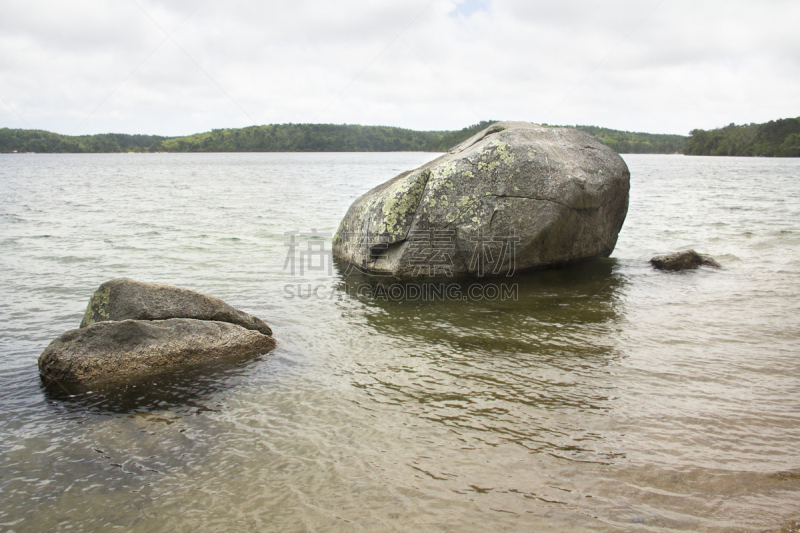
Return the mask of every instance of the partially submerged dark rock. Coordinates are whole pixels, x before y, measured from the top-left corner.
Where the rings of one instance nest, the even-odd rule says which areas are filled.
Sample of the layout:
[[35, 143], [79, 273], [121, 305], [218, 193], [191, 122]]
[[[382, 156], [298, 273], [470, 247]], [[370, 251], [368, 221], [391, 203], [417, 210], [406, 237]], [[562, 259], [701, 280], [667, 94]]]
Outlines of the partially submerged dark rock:
[[238, 325], [246, 329], [254, 330], [266, 335], [273, 334], [268, 325], [259, 319], [234, 308], [220, 299], [202, 294], [191, 290], [173, 286], [135, 281], [128, 279], [116, 279], [103, 283], [92, 295], [80, 326], [82, 328], [101, 321], [142, 320], [164, 320], [174, 318], [187, 318], [225, 322]]
[[721, 265], [709, 256], [700, 254], [693, 250], [685, 250], [679, 252], [653, 257], [650, 261], [653, 267], [661, 270], [674, 271], [693, 269], [703, 266], [719, 268]]
[[259, 319], [236, 309], [219, 299], [178, 287], [133, 281], [128, 279], [118, 279], [103, 283], [92, 296], [79, 329], [68, 331], [52, 342], [39, 357], [39, 372], [46, 378], [67, 382], [87, 383], [118, 377], [160, 371], [175, 365], [194, 364], [221, 358], [249, 356], [268, 352], [276, 346], [268, 325]]
[[611, 254], [627, 212], [630, 172], [621, 157], [583, 132], [569, 128], [549, 128], [522, 122], [503, 122], [495, 124], [456, 147], [447, 154], [415, 170], [406, 172], [364, 194], [353, 203], [341, 223], [334, 239], [333, 252], [336, 257], [360, 269], [404, 277], [425, 274], [472, 274], [547, 267]]
[[39, 368], [42, 376], [59, 381], [87, 383], [131, 375], [137, 375], [160, 371], [175, 365], [195, 364], [232, 356], [250, 356], [268, 352], [277, 344], [272, 337], [225, 322], [179, 318], [175, 319], [148, 321], [142, 320], [104, 321], [85, 327], [68, 331], [52, 341], [39, 358]]

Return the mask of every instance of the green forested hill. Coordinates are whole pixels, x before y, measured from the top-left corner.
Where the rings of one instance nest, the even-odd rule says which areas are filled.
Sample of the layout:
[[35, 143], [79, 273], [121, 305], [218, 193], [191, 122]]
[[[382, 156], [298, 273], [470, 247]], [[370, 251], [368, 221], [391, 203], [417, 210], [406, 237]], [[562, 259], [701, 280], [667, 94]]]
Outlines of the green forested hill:
[[[461, 130], [451, 131], [418, 131], [394, 127], [320, 124], [288, 124], [257, 126], [235, 129], [216, 129], [209, 132], [182, 137], [170, 137], [143, 135], [109, 134], [67, 136], [40, 130], [0, 128], [0, 152], [88, 153], [105, 152], [292, 152], [359, 151], [445, 151], [487, 127], [496, 121], [483, 121]], [[574, 126], [621, 153], [673, 153], [681, 151], [686, 138], [681, 136], [625, 132], [591, 126]]]
[[16, 152], [65, 153], [88, 153], [111, 152], [145, 151], [155, 142], [167, 138], [162, 136], [115, 134], [103, 134], [76, 136], [63, 135], [40, 130], [0, 128], [0, 153]]
[[788, 157], [800, 157], [800, 117], [779, 120], [761, 124], [755, 124], [739, 125], [731, 124], [722, 128], [707, 130], [697, 129], [692, 131], [686, 144], [685, 153], [689, 155], [755, 156]]
[[587, 133], [600, 142], [610, 147], [619, 153], [652, 153], [667, 154], [682, 153], [687, 136], [668, 134], [655, 134], [623, 131], [593, 126], [578, 126], [574, 127]]
[[256, 126], [237, 129], [217, 129], [210, 132], [175, 138], [144, 135], [106, 134], [75, 136], [62, 135], [41, 130], [0, 128], [0, 152], [80, 153], [109, 152], [284, 152], [367, 151], [444, 151], [466, 139], [490, 125], [493, 121], [484, 121], [458, 131], [417, 131], [393, 127], [373, 126], [310, 124], [291, 124]]
[[348, 125], [312, 124], [291, 124], [256, 126], [237, 129], [219, 129], [204, 133], [179, 138], [167, 139], [154, 143], [149, 151], [188, 152], [226, 152], [230, 151], [245, 152], [341, 152], [360, 151], [377, 152], [400, 151], [444, 151], [489, 126], [494, 121], [485, 121], [457, 131], [417, 131], [393, 127]]
[[[320, 124], [291, 124], [269, 125], [230, 129], [216, 129], [209, 132], [180, 137], [169, 137], [145, 135], [110, 134], [67, 136], [40, 130], [0, 128], [0, 152], [90, 153], [103, 152], [296, 152], [359, 151], [445, 151], [487, 127], [495, 121], [483, 121], [466, 128], [454, 131], [418, 131], [394, 127]], [[626, 132], [592, 126], [568, 126], [582, 130], [620, 153], [678, 153], [682, 151], [686, 136]]]
[[[106, 134], [70, 136], [38, 130], [0, 128], [0, 153], [17, 152], [95, 153], [100, 152], [232, 152], [419, 151], [444, 152], [496, 121], [483, 121], [461, 130], [451, 131], [418, 131], [394, 127], [320, 124], [286, 124], [257, 126], [235, 129], [216, 129], [209, 132], [180, 137], [169, 137], [150, 135]], [[570, 126], [585, 132], [620, 153], [684, 153], [688, 155], [723, 155], [800, 157], [800, 118], [789, 118], [761, 124], [732, 125], [712, 130], [694, 129], [689, 136], [629, 132], [593, 126]]]
[[[496, 121], [483, 121], [461, 130], [451, 131], [418, 131], [394, 127], [320, 124], [290, 124], [255, 126], [243, 128], [223, 129], [182, 137], [169, 137], [145, 135], [107, 134], [75, 136], [62, 135], [41, 130], [0, 128], [0, 152], [81, 153], [116, 152], [297, 152], [358, 151], [445, 151], [487, 127]], [[568, 126], [583, 131], [620, 153], [681, 153], [686, 139], [682, 136], [627, 132], [592, 126]]]

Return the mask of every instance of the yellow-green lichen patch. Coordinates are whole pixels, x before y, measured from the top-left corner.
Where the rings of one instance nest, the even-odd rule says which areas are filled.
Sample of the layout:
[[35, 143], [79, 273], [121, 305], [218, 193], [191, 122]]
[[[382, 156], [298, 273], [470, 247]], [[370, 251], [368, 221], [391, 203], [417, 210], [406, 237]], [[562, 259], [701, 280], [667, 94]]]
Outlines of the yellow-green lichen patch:
[[88, 326], [96, 322], [95, 318], [96, 316], [106, 320], [110, 317], [106, 308], [110, 299], [111, 287], [106, 287], [103, 291], [99, 290], [94, 293], [90, 299], [89, 303], [85, 312], [83, 322], [83, 326]]
[[475, 194], [467, 196], [462, 196], [456, 205], [456, 212], [450, 211], [445, 216], [445, 220], [447, 224], [453, 223], [466, 215], [469, 215], [474, 207], [480, 201]]
[[457, 166], [457, 161], [448, 161], [437, 166], [430, 170], [430, 176], [428, 181], [430, 190], [435, 190], [443, 188], [453, 188], [453, 183], [452, 178], [458, 173]]
[[400, 181], [385, 193], [382, 208], [383, 217], [378, 228], [378, 234], [387, 235], [391, 241], [405, 237], [409, 220], [418, 207], [428, 180], [431, 174], [430, 170], [425, 170], [413, 179]]
[[479, 170], [487, 173], [493, 171], [497, 167], [501, 164], [497, 161], [491, 161], [488, 163], [484, 161], [479, 161], [477, 166]]
[[478, 159], [477, 166], [480, 171], [488, 173], [503, 165], [510, 167], [515, 163], [515, 157], [514, 153], [510, 151], [507, 143], [499, 140], [492, 140], [478, 155]]
[[508, 144], [502, 141], [496, 140], [494, 142], [497, 147], [495, 153], [506, 166], [510, 166], [514, 163], [515, 159], [515, 155], [508, 149]]
[[426, 202], [427, 206], [432, 208], [438, 205], [440, 209], [450, 206], [449, 197], [455, 187], [455, 184], [452, 178], [459, 173], [456, 167], [456, 162], [448, 162], [432, 169], [430, 178], [427, 187], [430, 192]]

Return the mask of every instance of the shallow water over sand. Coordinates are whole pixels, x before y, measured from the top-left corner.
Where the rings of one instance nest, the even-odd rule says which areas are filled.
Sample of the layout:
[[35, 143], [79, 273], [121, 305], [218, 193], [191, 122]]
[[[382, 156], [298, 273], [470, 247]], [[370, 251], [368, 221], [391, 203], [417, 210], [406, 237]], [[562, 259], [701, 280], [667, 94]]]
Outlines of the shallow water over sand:
[[[262, 154], [0, 155], [0, 383], [0, 525], [8, 531], [266, 531], [761, 531], [781, 528], [800, 515], [800, 246], [800, 160], [624, 155], [632, 174], [630, 210], [613, 257], [562, 269], [514, 276], [518, 299], [398, 300], [365, 297], [356, 290], [366, 279], [345, 275], [324, 256], [321, 270], [291, 271], [287, 231], [318, 232], [321, 237], [298, 236], [298, 244], [330, 247], [330, 237], [350, 203], [369, 188], [437, 154]], [[214, 295], [269, 322], [281, 344], [272, 354], [79, 393], [40, 383], [35, 359], [53, 338], [79, 324], [88, 298], [101, 282], [118, 277], [174, 284]], [[652, 270], [646, 262], [653, 254], [688, 248], [713, 255], [724, 267], [670, 275]]]

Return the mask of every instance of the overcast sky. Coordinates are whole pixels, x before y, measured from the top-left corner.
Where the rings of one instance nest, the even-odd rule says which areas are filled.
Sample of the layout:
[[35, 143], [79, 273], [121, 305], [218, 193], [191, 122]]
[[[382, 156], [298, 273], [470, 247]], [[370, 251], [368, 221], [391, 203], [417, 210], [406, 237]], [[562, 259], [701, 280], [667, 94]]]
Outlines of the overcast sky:
[[610, 0], [294, 0], [280, 3], [249, 0], [59, 0], [0, 1], [0, 127], [43, 129], [68, 134], [116, 132], [180, 135], [220, 128], [288, 122], [387, 125], [418, 129], [458, 129], [486, 119], [511, 119], [553, 124], [588, 124], [633, 131], [687, 134], [690, 130], [800, 116], [800, 1]]

